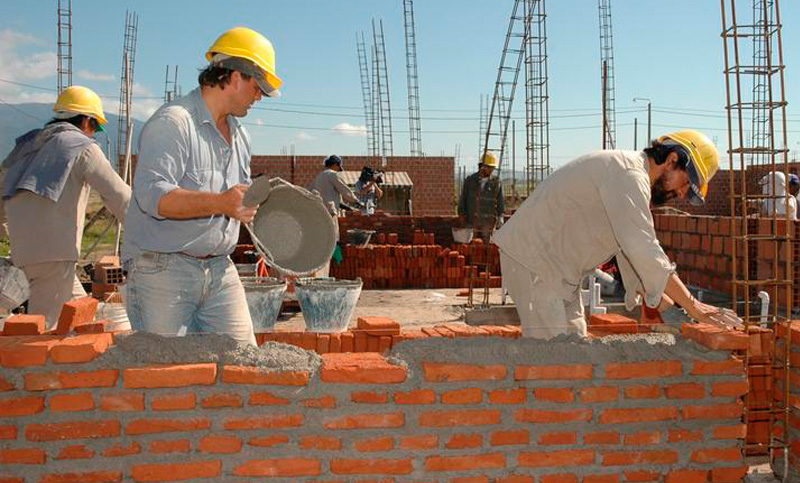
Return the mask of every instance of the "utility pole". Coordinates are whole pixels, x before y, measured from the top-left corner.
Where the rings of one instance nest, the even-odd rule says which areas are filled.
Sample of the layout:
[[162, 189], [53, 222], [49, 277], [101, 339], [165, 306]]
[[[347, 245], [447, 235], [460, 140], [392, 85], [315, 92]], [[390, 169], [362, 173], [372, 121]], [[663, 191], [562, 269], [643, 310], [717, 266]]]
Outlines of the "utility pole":
[[632, 102], [643, 101], [647, 101], [647, 138], [645, 144], [646, 147], [652, 141], [651, 134], [651, 99], [642, 97], [634, 97]]
[[638, 118], [634, 118], [634, 132], [633, 136], [634, 140], [634, 144], [633, 149], [637, 151], [638, 131]]

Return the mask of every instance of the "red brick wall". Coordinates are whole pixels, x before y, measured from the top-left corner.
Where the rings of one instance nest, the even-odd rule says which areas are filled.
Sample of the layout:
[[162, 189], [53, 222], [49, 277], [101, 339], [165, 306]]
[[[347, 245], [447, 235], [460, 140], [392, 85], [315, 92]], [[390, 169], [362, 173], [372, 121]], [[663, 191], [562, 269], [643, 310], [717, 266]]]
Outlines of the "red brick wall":
[[[414, 185], [412, 193], [413, 214], [417, 216], [442, 215], [451, 215], [455, 213], [454, 206], [454, 157], [388, 157], [386, 166], [381, 166], [381, 159], [377, 157], [363, 156], [345, 156], [344, 161], [346, 170], [358, 170], [367, 165], [386, 171], [406, 171]], [[271, 177], [278, 176], [294, 184], [305, 187], [309, 185], [316, 175], [324, 169], [322, 162], [325, 156], [253, 155], [251, 162], [252, 175], [265, 173]]]

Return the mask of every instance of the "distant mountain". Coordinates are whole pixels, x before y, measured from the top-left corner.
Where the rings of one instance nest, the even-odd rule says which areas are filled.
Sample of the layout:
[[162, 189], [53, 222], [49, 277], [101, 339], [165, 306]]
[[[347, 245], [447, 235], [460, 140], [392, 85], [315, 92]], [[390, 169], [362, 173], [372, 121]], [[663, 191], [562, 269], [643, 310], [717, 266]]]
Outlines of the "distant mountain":
[[[14, 147], [16, 138], [32, 129], [41, 127], [53, 117], [52, 104], [30, 103], [22, 104], [0, 104], [0, 160], [4, 159]], [[117, 134], [119, 117], [107, 111], [106, 115], [108, 122], [105, 126], [106, 133], [111, 144], [111, 153], [116, 153], [117, 147]], [[135, 155], [138, 144], [138, 136], [144, 123], [138, 120], [134, 120], [134, 136], [131, 150]], [[107, 152], [106, 136], [100, 135], [95, 137], [105, 152]], [[111, 159], [112, 164], [116, 167], [115, 159]]]

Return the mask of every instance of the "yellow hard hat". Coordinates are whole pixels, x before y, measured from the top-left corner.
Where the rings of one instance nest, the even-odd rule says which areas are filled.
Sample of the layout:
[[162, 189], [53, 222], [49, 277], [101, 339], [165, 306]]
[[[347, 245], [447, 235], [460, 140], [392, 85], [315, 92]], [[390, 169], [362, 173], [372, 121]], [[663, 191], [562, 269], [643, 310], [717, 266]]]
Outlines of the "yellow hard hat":
[[704, 204], [707, 193], [709, 182], [719, 169], [719, 154], [712, 141], [703, 133], [693, 130], [683, 130], [661, 136], [657, 141], [663, 144], [672, 141], [686, 149], [690, 156], [690, 162], [686, 165], [690, 176], [691, 186], [690, 202], [697, 205]]
[[223, 54], [227, 56], [249, 60], [264, 72], [266, 83], [273, 89], [269, 92], [264, 93], [269, 96], [278, 96], [277, 92], [283, 81], [276, 75], [275, 64], [275, 52], [272, 44], [266, 37], [251, 29], [243, 27], [235, 27], [222, 34], [207, 51], [206, 58], [210, 62], [216, 54]]
[[486, 152], [482, 157], [481, 164], [494, 168], [498, 168], [498, 160], [497, 156], [490, 152]]
[[85, 115], [96, 119], [101, 125], [108, 123], [104, 115], [102, 103], [100, 97], [93, 91], [86, 87], [74, 85], [65, 89], [58, 97], [53, 109], [57, 118], [62, 118], [70, 115]]

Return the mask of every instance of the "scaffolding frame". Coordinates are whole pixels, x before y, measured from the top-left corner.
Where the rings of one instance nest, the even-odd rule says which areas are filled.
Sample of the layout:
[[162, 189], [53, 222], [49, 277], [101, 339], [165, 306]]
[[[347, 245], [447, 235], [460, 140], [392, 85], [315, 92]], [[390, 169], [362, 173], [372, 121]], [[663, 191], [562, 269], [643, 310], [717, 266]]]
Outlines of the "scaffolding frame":
[[356, 34], [356, 43], [359, 66], [360, 78], [366, 128], [367, 152], [369, 156], [378, 156], [378, 143], [377, 128], [375, 122], [374, 96], [372, 90], [369, 62], [363, 30], [362, 32]]
[[549, 104], [548, 81], [548, 66], [545, 0], [540, 0], [530, 3], [526, 2], [525, 7], [534, 9], [525, 15], [531, 15], [530, 33], [525, 42], [525, 56], [526, 118], [526, 197], [542, 181], [550, 174], [549, 146]]
[[488, 95], [480, 94], [479, 111], [479, 125], [478, 136], [479, 146], [478, 153], [478, 162], [480, 162], [483, 154], [485, 137], [486, 137], [488, 123], [489, 109], [489, 100]]
[[407, 80], [410, 140], [410, 156], [423, 156], [419, 99], [419, 88], [417, 56], [414, 15], [413, 6], [413, 0], [403, 0], [405, 35]]
[[122, 62], [118, 119], [117, 142], [117, 155], [118, 171], [123, 178], [127, 176], [120, 161], [125, 155], [128, 148], [130, 108], [130, 99], [132, 95], [138, 25], [138, 15], [134, 12], [126, 11], [123, 45]]
[[178, 65], [174, 66], [173, 76], [174, 77], [170, 78], [170, 67], [168, 64], [166, 67], [165, 81], [165, 85], [163, 101], [165, 104], [174, 100], [180, 96], [179, 89], [177, 81], [178, 77]]
[[59, 96], [65, 88], [72, 85], [72, 21], [71, 0], [58, 0], [57, 9], [58, 23], [57, 46], [57, 91]]
[[539, 0], [515, 0], [510, 17], [491, 103], [489, 110], [487, 126], [484, 138], [483, 148], [479, 156], [489, 152], [497, 154], [499, 164], [497, 170], [499, 175], [503, 165], [507, 143], [508, 127], [521, 65], [524, 57], [526, 39], [530, 36], [531, 15], [534, 9], [533, 4]]
[[[765, 406], [757, 407], [748, 392], [744, 413], [744, 424], [765, 420], [769, 422], [770, 439], [767, 446], [773, 465], [787, 482], [788, 477], [789, 391], [789, 330], [780, 331], [782, 324], [789, 324], [793, 303], [793, 268], [794, 235], [789, 216], [789, 197], [774, 195], [777, 172], [788, 177], [789, 153], [787, 141], [786, 106], [783, 51], [781, 33], [779, 0], [753, 0], [752, 23], [742, 22], [737, 18], [737, 6], [744, 0], [720, 0], [727, 110], [730, 204], [730, 232], [732, 239], [732, 306], [743, 318], [747, 334], [760, 325], [771, 329], [773, 344], [772, 358], [767, 359], [751, 354], [749, 348], [744, 352], [745, 366], [749, 376], [755, 371], [770, 371], [774, 385]], [[767, 291], [773, 302], [767, 316], [752, 313], [758, 291]], [[757, 192], [759, 183], [748, 182], [748, 171], [760, 178], [766, 174], [772, 191]], [[749, 40], [753, 43], [752, 64], [744, 63], [742, 43]], [[745, 451], [758, 451], [761, 445], [746, 441]], [[774, 208], [777, 203], [785, 203], [784, 215], [780, 215]], [[760, 260], [759, 255], [772, 254], [772, 263]], [[752, 98], [748, 100], [742, 95], [749, 87]], [[746, 132], [745, 125], [749, 117], [751, 132]], [[753, 214], [754, 207], [758, 207], [760, 214]], [[782, 465], [775, 464], [780, 457]]]
[[388, 69], [385, 48], [385, 40], [382, 19], [379, 22], [379, 26], [377, 30], [374, 18], [372, 23], [374, 47], [375, 89], [376, 94], [375, 99], [377, 103], [377, 117], [379, 132], [380, 155], [384, 157], [389, 156], [393, 156], [393, 136]]
[[616, 145], [615, 93], [614, 58], [612, 23], [611, 10], [611, 0], [598, 0], [600, 43], [600, 62], [601, 90], [603, 113], [603, 140], [602, 144], [604, 149], [609, 148], [614, 149]]

